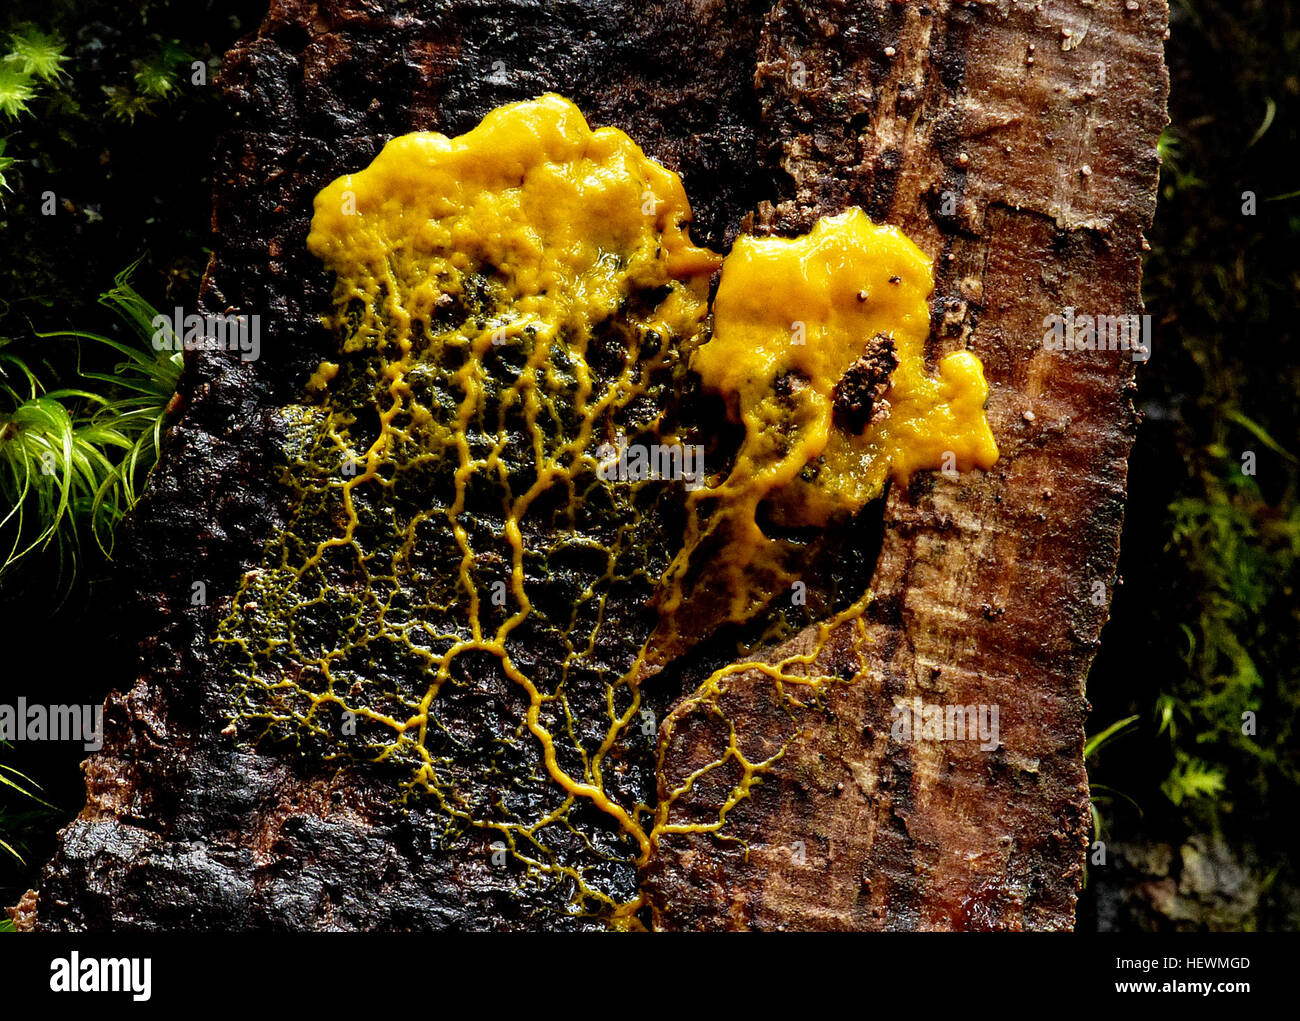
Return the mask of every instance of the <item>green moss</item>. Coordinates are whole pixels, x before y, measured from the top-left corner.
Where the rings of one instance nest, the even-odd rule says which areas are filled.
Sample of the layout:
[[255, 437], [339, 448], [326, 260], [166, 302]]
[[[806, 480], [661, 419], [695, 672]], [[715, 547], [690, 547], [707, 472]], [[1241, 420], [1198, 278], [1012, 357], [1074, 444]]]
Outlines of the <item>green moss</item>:
[[166, 412], [180, 377], [182, 357], [180, 351], [157, 353], [151, 348], [151, 319], [158, 314], [129, 284], [135, 264], [118, 274], [113, 288], [101, 295], [101, 303], [117, 312], [137, 334], [133, 345], [96, 334], [74, 331], [39, 335], [87, 340], [124, 356], [111, 373], [84, 372], [81, 376], [98, 390], [79, 388], [45, 389], [38, 376], [22, 359], [3, 349], [8, 342], [0, 338], [0, 499], [9, 510], [0, 522], [0, 535], [9, 540], [9, 549], [0, 567], [0, 576], [26, 553], [54, 544], [61, 553], [76, 553], [81, 529], [88, 529], [105, 554], [111, 549], [113, 529], [138, 498], [140, 485], [159, 455]]
[[11, 34], [9, 41], [9, 51], [2, 60], [11, 64], [24, 74], [45, 82], [52, 82], [63, 76], [62, 66], [69, 59], [65, 53], [63, 41], [55, 35], [42, 32], [30, 24]]

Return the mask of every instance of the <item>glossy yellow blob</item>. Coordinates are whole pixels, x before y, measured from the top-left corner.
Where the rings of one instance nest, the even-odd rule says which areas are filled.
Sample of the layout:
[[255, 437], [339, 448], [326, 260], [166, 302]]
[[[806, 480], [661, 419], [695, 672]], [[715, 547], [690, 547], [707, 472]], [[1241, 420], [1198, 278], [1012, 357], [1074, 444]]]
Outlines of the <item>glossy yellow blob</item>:
[[[977, 356], [960, 351], [941, 359], [934, 374], [927, 373], [924, 357], [929, 328], [927, 299], [934, 286], [928, 260], [908, 238], [892, 226], [876, 226], [857, 208], [819, 221], [808, 235], [792, 239], [740, 237], [724, 262], [715, 301], [712, 338], [694, 353], [691, 363], [706, 388], [725, 396], [730, 417], [744, 424], [745, 434], [728, 477], [691, 495], [693, 510], [686, 544], [669, 571], [662, 607], [667, 635], [679, 633], [678, 618], [718, 612], [717, 592], [727, 593], [721, 609], [733, 623], [748, 620], [800, 578], [805, 566], [798, 547], [775, 539], [773, 529], [830, 526], [879, 496], [889, 476], [906, 482], [916, 470], [989, 468], [999, 455], [984, 414], [987, 386]], [[854, 432], [834, 410], [835, 386], [880, 334], [892, 340], [897, 361], [877, 416]], [[702, 591], [716, 593], [706, 602], [686, 588], [695, 549], [717, 550]]]
[[[512, 337], [531, 324], [547, 339], [566, 326], [583, 327], [612, 315], [630, 287], [655, 287], [675, 278], [700, 280], [703, 287], [721, 258], [691, 243], [685, 225], [691, 211], [680, 178], [647, 157], [624, 132], [609, 127], [592, 131], [575, 105], [552, 93], [533, 101], [504, 106], [489, 113], [474, 130], [452, 139], [437, 133], [414, 133], [392, 139], [368, 168], [337, 180], [318, 193], [308, 248], [339, 275], [335, 306], [354, 298], [384, 313], [384, 326], [371, 319], [349, 338], [350, 351], [376, 342], [377, 332], [397, 326], [398, 338], [413, 322], [433, 320], [438, 300], [461, 291], [461, 275], [486, 265], [494, 268], [514, 312], [507, 323], [496, 323], [477, 340], [480, 348], [501, 327]], [[689, 294], [658, 310], [664, 320], [699, 319]]]
[[[819, 221], [808, 235], [794, 239], [741, 237], [725, 261], [715, 302], [713, 338], [696, 352], [692, 364], [707, 387], [726, 395], [731, 415], [746, 425], [746, 437], [735, 470], [718, 493], [752, 507], [770, 497], [774, 513], [788, 524], [825, 525], [835, 513], [852, 513], [880, 494], [888, 475], [905, 483], [915, 471], [949, 466], [961, 471], [991, 467], [999, 455], [983, 411], [988, 391], [977, 356], [962, 350], [939, 361], [937, 374], [926, 373], [924, 355], [929, 326], [927, 299], [933, 287], [929, 261], [909, 239], [892, 226], [876, 226], [857, 208]], [[898, 362], [886, 394], [888, 413], [857, 435], [835, 421], [832, 401], [835, 384], [866, 351], [869, 341], [880, 333], [892, 338]], [[794, 373], [782, 392], [777, 380]]]

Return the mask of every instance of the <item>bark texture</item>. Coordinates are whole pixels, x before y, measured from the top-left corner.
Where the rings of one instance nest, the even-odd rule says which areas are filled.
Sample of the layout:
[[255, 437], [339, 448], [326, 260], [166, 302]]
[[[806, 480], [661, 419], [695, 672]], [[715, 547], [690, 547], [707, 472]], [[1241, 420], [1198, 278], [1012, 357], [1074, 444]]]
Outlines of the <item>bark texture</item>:
[[[1129, 399], [1134, 366], [1125, 352], [1048, 352], [1042, 345], [1044, 316], [1072, 307], [1092, 315], [1138, 312], [1142, 232], [1153, 216], [1157, 137], [1165, 122], [1164, 5], [1111, 3], [846, 5], [831, 11], [777, 3], [766, 19], [754, 81], [763, 116], [762, 142], [790, 178], [781, 197], [759, 207], [757, 222], [778, 229], [804, 228], [822, 212], [854, 203], [903, 229], [937, 260], [932, 312], [937, 353], [968, 346], [981, 357], [992, 386], [987, 414], [1003, 458], [983, 479], [951, 482], [932, 474], [888, 496], [882, 546], [872, 583], [874, 659], [867, 681], [832, 689], [823, 716], [784, 757], [780, 781], [760, 787], [733, 831], [745, 844], [722, 845], [697, 836], [663, 848], [648, 884], [665, 926], [693, 928], [1049, 929], [1070, 927], [1087, 843], [1087, 785], [1082, 756], [1085, 678], [1105, 620], [1117, 562], [1128, 456], [1137, 423]], [[972, 743], [899, 742], [891, 738], [892, 709], [918, 697], [924, 705], [998, 705], [1001, 744], [991, 756]], [[728, 707], [743, 734], [779, 734], [786, 724], [760, 676], [732, 688]], [[707, 727], [685, 724], [674, 735], [665, 784], [712, 757]]]
[[[1043, 317], [1065, 310], [1111, 315], [1140, 312], [1140, 249], [1155, 206], [1156, 139], [1165, 122], [1164, 0], [963, 3], [535, 2], [528, 0], [275, 0], [261, 30], [229, 55], [221, 78], [231, 117], [217, 148], [215, 247], [201, 299], [206, 311], [261, 312], [264, 356], [252, 364], [208, 353], [189, 358], [182, 412], [131, 528], [129, 562], [138, 577], [143, 658], [139, 680], [107, 703], [105, 749], [86, 764], [88, 801], [42, 878], [36, 928], [505, 928], [583, 925], [492, 866], [484, 835], [442, 840], [433, 810], [393, 805], [389, 785], [361, 768], [336, 771], [290, 755], [243, 750], [220, 735], [225, 678], [210, 643], [241, 578], [285, 516], [275, 407], [291, 401], [334, 342], [318, 325], [330, 282], [304, 248], [315, 193], [338, 174], [366, 165], [389, 137], [412, 130], [466, 131], [494, 106], [554, 89], [575, 99], [593, 125], [615, 124], [686, 181], [698, 242], [724, 248], [740, 230], [792, 232], [853, 203], [900, 227], [936, 260], [933, 354], [970, 346], [983, 361], [991, 386], [988, 415], [1003, 458], [990, 473], [951, 481], [933, 473], [889, 494], [882, 517], [857, 522], [849, 543], [873, 572], [868, 675], [829, 689], [771, 774], [729, 814], [729, 841], [705, 834], [668, 836], [640, 878], [651, 920], [663, 928], [972, 929], [1069, 928], [1082, 872], [1089, 814], [1083, 760], [1084, 682], [1115, 584], [1127, 458], [1137, 423], [1129, 397], [1134, 366], [1126, 353], [1044, 351]], [[924, 703], [999, 706], [1000, 746], [990, 754], [971, 742], [899, 742], [891, 738], [892, 709], [918, 696]], [[789, 714], [757, 673], [731, 685], [724, 698], [746, 745], [760, 750], [788, 736]], [[661, 787], [717, 756], [715, 730], [685, 710], [663, 732]], [[674, 806], [683, 821], [717, 808], [706, 783]], [[821, 665], [832, 674], [847, 641], [831, 640]], [[676, 695], [656, 695], [666, 716]]]

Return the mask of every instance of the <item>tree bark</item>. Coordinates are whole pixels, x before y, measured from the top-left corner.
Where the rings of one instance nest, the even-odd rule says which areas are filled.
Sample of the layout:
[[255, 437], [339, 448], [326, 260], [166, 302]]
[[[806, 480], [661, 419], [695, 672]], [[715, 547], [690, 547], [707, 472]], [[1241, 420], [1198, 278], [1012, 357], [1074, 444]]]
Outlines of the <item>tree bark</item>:
[[[765, 134], [792, 183], [783, 199], [759, 207], [758, 223], [785, 230], [852, 202], [902, 229], [936, 260], [935, 351], [972, 348], [983, 361], [991, 388], [987, 413], [1003, 457], [987, 476], [952, 483], [932, 474], [889, 496], [873, 588], [871, 665], [866, 680], [837, 688], [782, 761], [779, 777], [739, 810], [731, 845], [695, 836], [662, 847], [649, 886], [664, 926], [904, 929], [1070, 928], [1088, 841], [1088, 792], [1083, 760], [1084, 680], [1099, 639], [1116, 576], [1127, 464], [1137, 422], [1130, 401], [1134, 366], [1128, 353], [1044, 350], [1044, 318], [1070, 307], [1091, 315], [1138, 313], [1142, 233], [1152, 216], [1168, 85], [1161, 53], [1167, 14], [1163, 4], [1003, 4], [859, 5], [837, 9], [839, 20], [794, 4], [777, 4], [766, 20], [755, 79]], [[991, 756], [970, 743], [898, 742], [891, 737], [892, 710], [918, 697], [923, 704], [999, 706], [1001, 744]], [[789, 726], [759, 675], [731, 690], [727, 709], [758, 746]], [[665, 786], [717, 752], [683, 720], [667, 758]]]
[[[1115, 585], [1127, 460], [1136, 427], [1128, 353], [1044, 350], [1044, 317], [1071, 307], [1093, 316], [1140, 313], [1140, 250], [1154, 210], [1158, 136], [1165, 122], [1165, 0], [1030, 3], [626, 2], [275, 0], [259, 33], [229, 53], [221, 81], [232, 118], [218, 145], [214, 209], [216, 243], [201, 297], [205, 309], [267, 312], [263, 358], [251, 364], [209, 353], [188, 357], [183, 411], [131, 526], [127, 558], [138, 578], [143, 666], [133, 688], [108, 700], [105, 749], [86, 763], [88, 802], [42, 877], [36, 928], [502, 928], [584, 925], [493, 868], [484, 833], [443, 840], [435, 812], [394, 805], [387, 785], [361, 766], [340, 770], [285, 754], [237, 748], [219, 734], [228, 683], [210, 643], [240, 581], [289, 512], [277, 480], [284, 438], [273, 409], [292, 400], [334, 342], [318, 325], [330, 282], [304, 248], [314, 194], [334, 177], [367, 164], [387, 138], [412, 130], [466, 131], [495, 105], [552, 90], [571, 96], [594, 125], [615, 124], [683, 178], [696, 213], [695, 240], [723, 248], [742, 230], [791, 232], [853, 204], [903, 229], [935, 262], [933, 355], [968, 346], [982, 358], [991, 387], [988, 416], [1003, 457], [990, 473], [953, 480], [930, 473], [888, 493], [882, 522], [859, 520], [850, 544], [874, 564], [867, 671], [801, 712], [796, 723], [758, 671], [737, 677], [721, 696], [748, 749], [790, 744], [770, 774], [729, 814], [728, 836], [669, 834], [637, 880], [659, 928], [1056, 929], [1071, 927], [1088, 837], [1084, 681]], [[899, 742], [890, 734], [896, 706], [922, 703], [998, 706], [1001, 743], [990, 753], [969, 742]], [[660, 796], [718, 750], [707, 722], [663, 692]], [[672, 809], [683, 822], [717, 809], [704, 784]], [[846, 671], [847, 634], [822, 649], [822, 670]], [[194, 605], [194, 582], [204, 582], [206, 605]]]

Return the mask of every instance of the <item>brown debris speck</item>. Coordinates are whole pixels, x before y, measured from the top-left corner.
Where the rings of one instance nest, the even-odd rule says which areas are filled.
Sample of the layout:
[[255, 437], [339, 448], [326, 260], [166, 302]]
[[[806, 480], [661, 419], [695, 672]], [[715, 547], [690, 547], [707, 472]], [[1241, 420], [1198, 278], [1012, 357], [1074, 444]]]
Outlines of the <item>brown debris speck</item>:
[[883, 399], [889, 387], [890, 378], [898, 363], [893, 340], [884, 334], [877, 334], [868, 346], [866, 353], [847, 369], [832, 391], [835, 423], [853, 433], [861, 433], [867, 425], [888, 413], [888, 404]]

